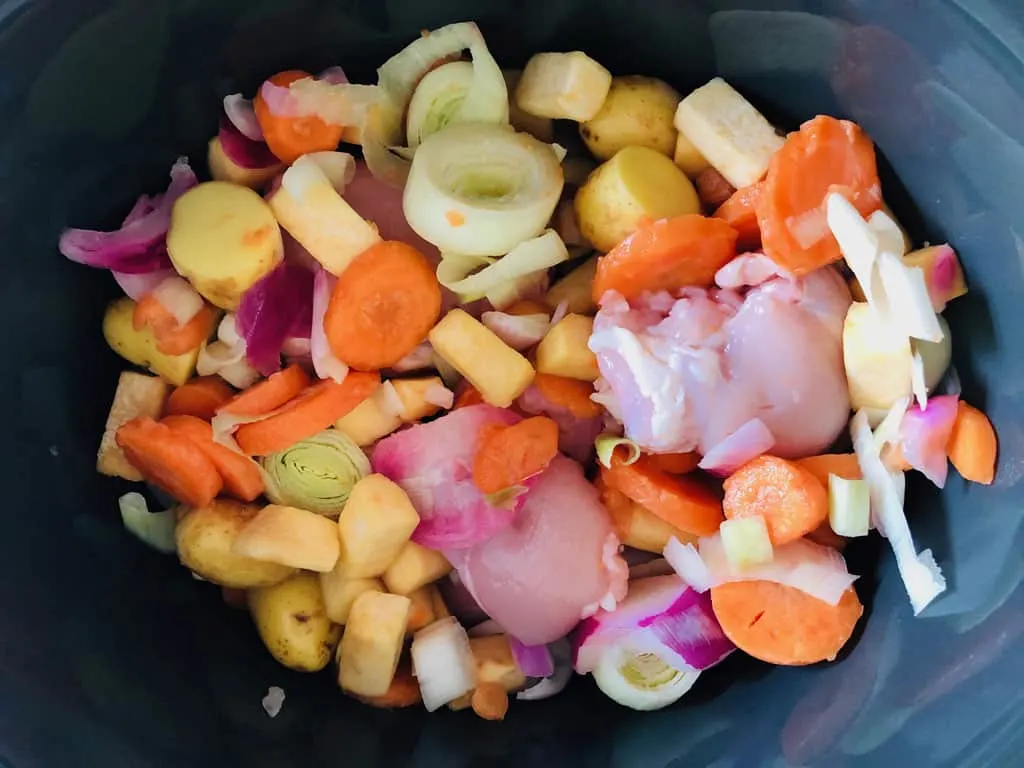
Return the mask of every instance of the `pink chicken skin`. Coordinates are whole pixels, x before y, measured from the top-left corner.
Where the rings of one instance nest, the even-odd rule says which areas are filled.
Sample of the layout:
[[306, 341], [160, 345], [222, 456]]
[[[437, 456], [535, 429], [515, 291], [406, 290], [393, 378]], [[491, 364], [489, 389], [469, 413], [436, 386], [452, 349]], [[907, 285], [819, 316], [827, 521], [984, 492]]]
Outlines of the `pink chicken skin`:
[[851, 298], [844, 280], [833, 268], [825, 268], [798, 279], [789, 278], [762, 254], [745, 254], [721, 269], [716, 277], [719, 288], [685, 288], [673, 295], [666, 292], [648, 294], [630, 304], [611, 290], [603, 296], [590, 342], [600, 369], [596, 398], [625, 426], [625, 434], [647, 451], [658, 453], [697, 451], [705, 455], [751, 419], [761, 419], [776, 441], [771, 453], [787, 458], [815, 455], [832, 444], [847, 424], [850, 406], [842, 356], [842, 329]]

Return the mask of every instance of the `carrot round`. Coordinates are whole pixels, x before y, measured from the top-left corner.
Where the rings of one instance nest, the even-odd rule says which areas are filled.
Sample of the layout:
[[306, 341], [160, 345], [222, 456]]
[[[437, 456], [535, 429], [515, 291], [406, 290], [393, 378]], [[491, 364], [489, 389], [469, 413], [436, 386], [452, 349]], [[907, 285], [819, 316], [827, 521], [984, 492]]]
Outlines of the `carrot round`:
[[714, 212], [713, 217], [723, 219], [738, 232], [737, 248], [742, 251], [752, 251], [758, 249], [761, 245], [761, 236], [756, 207], [763, 185], [762, 181], [737, 190]]
[[812, 474], [816, 478], [827, 488], [829, 483], [829, 475], [833, 474], [845, 479], [852, 480], [862, 479], [862, 474], [859, 463], [855, 454], [823, 454], [795, 460], [793, 463]]
[[737, 190], [716, 169], [709, 167], [698, 174], [694, 180], [694, 184], [699, 198], [705, 209], [715, 209], [724, 203]]
[[133, 312], [133, 326], [136, 331], [149, 327], [153, 333], [157, 348], [161, 353], [173, 356], [185, 354], [198, 347], [212, 335], [217, 318], [216, 312], [208, 305], [204, 304], [203, 308], [187, 323], [183, 325], [179, 324], [173, 314], [164, 307], [151, 292], [145, 295], [137, 302]]
[[735, 255], [737, 232], [723, 220], [690, 214], [648, 223], [599, 259], [593, 287], [593, 298], [598, 302], [607, 290], [617, 291], [627, 299], [635, 298], [645, 291], [673, 290], [690, 285], [706, 286], [712, 283], [716, 272]]
[[420, 688], [418, 682], [412, 673], [411, 664], [403, 659], [399, 665], [388, 689], [385, 693], [379, 696], [353, 696], [360, 701], [373, 707], [389, 709], [405, 708], [418, 705], [422, 701]]
[[655, 465], [664, 471], [673, 474], [687, 474], [697, 469], [701, 458], [699, 454], [695, 452], [689, 452], [687, 453], [651, 454], [651, 459]]
[[456, 396], [453, 408], [454, 409], [476, 405], [484, 404], [482, 394], [474, 387], [467, 382], [463, 382], [463, 386]]
[[354, 369], [367, 371], [379, 370], [395, 364], [424, 340], [440, 315], [442, 298], [439, 283], [427, 259], [412, 246], [396, 241], [382, 241], [358, 256], [337, 280], [324, 320], [324, 327], [331, 349], [338, 358]]
[[828, 518], [828, 499], [826, 489], [811, 472], [787, 460], [771, 456], [760, 456], [742, 467], [725, 481], [723, 507], [726, 519], [761, 516], [765, 519], [772, 544], [778, 546], [798, 539], [811, 532]]
[[882, 208], [882, 197], [873, 143], [855, 123], [826, 116], [818, 116], [802, 125], [799, 131], [792, 133], [771, 160], [756, 206], [764, 252], [780, 267], [795, 275], [803, 275], [841, 258], [840, 249], [825, 220], [825, 206], [828, 193], [839, 191], [865, 216]]
[[494, 494], [512, 487], [545, 469], [558, 452], [558, 441], [559, 433], [557, 423], [548, 417], [535, 416], [507, 427], [500, 426], [495, 429], [487, 429], [481, 434], [473, 466], [473, 480], [478, 489], [485, 494]]
[[261, 416], [272, 412], [298, 395], [310, 385], [310, 379], [305, 370], [297, 364], [293, 364], [240, 393], [221, 408], [222, 412], [240, 416]]
[[612, 459], [611, 469], [601, 466], [601, 477], [608, 487], [622, 493], [667, 523], [683, 531], [698, 536], [709, 536], [716, 532], [723, 518], [721, 501], [715, 492], [695, 478], [669, 474], [659, 467], [651, 456], [643, 455], [632, 465], [625, 465], [616, 454]]
[[186, 415], [169, 415], [160, 421], [173, 431], [193, 441], [198, 449], [208, 457], [220, 473], [225, 491], [233, 497], [246, 502], [251, 502], [264, 493], [265, 485], [259, 467], [250, 458], [241, 455], [224, 445], [215, 442], [211, 425], [198, 417]]
[[195, 378], [176, 388], [168, 397], [164, 411], [166, 415], [189, 415], [208, 421], [216, 414], [217, 410], [234, 397], [235, 391], [220, 376], [208, 376]]
[[212, 502], [223, 487], [222, 479], [215, 466], [203, 452], [196, 450], [193, 441], [176, 433], [168, 427], [147, 417], [140, 417], [127, 422], [117, 430], [116, 441], [130, 463], [137, 468], [147, 481], [156, 485], [184, 504], [195, 507], [205, 506]]
[[379, 374], [350, 372], [341, 384], [330, 379], [314, 385], [262, 420], [241, 425], [234, 436], [243, 453], [252, 456], [264, 456], [283, 450], [329, 427], [372, 394], [380, 384]]
[[[273, 115], [259, 91], [254, 100], [254, 108], [257, 120], [262, 128], [265, 141], [272, 153], [283, 162], [290, 164], [305, 154], [320, 151], [332, 151], [336, 149], [341, 140], [344, 127], [326, 122], [317, 116], [295, 117]], [[277, 74], [269, 78], [269, 82], [277, 86], [286, 87], [299, 80], [312, 77], [309, 73], [298, 70], [289, 70]]]
[[947, 444], [947, 453], [952, 464], [965, 480], [988, 485], [993, 482], [997, 455], [997, 437], [991, 422], [980, 410], [960, 400], [952, 433]]
[[533, 381], [539, 392], [549, 401], [568, 410], [575, 417], [585, 419], [594, 418], [601, 415], [602, 411], [601, 407], [591, 399], [594, 389], [590, 383], [566, 377], [549, 374], [537, 373]]
[[756, 580], [731, 582], [712, 588], [711, 594], [713, 609], [723, 632], [738, 648], [754, 658], [777, 665], [798, 666], [834, 660], [849, 639], [864, 609], [852, 587], [845, 592], [837, 605], [833, 606], [792, 587], [769, 581]]

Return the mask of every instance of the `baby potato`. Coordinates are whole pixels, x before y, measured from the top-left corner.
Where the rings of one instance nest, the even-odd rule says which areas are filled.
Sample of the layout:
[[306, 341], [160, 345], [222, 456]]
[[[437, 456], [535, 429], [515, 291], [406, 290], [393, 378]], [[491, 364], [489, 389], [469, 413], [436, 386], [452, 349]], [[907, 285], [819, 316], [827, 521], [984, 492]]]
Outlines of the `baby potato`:
[[103, 334], [110, 348], [123, 358], [136, 365], [146, 368], [177, 386], [183, 385], [192, 376], [201, 347], [184, 354], [175, 356], [164, 354], [157, 349], [155, 338], [149, 326], [137, 331], [133, 326], [133, 317], [136, 303], [128, 297], [124, 297], [111, 303], [106, 310], [103, 321]]
[[283, 169], [281, 164], [258, 168], [248, 168], [238, 165], [226, 155], [219, 137], [215, 137], [209, 141], [207, 159], [211, 175], [214, 180], [228, 182], [254, 189], [261, 189]]
[[294, 567], [257, 560], [233, 553], [234, 543], [241, 532], [260, 512], [261, 507], [220, 498], [206, 507], [189, 509], [178, 523], [176, 537], [179, 560], [190, 570], [206, 580], [222, 586], [243, 589], [271, 586], [283, 581], [296, 572]]
[[317, 672], [328, 664], [341, 637], [342, 627], [332, 622], [327, 615], [318, 575], [302, 572], [276, 585], [249, 590], [248, 595], [249, 607], [261, 639], [274, 658], [284, 666], [298, 671]]
[[244, 186], [222, 181], [201, 183], [184, 194], [174, 205], [167, 240], [168, 252], [176, 270], [191, 282], [198, 292], [215, 305], [227, 310], [236, 310], [244, 292], [278, 265], [283, 257], [283, 244], [280, 228], [270, 207], [259, 194]]
[[599, 252], [607, 252], [636, 230], [643, 218], [658, 219], [679, 215], [700, 213], [700, 202], [692, 183], [670, 158], [649, 147], [632, 146], [621, 150], [610, 160], [598, 167], [576, 194], [574, 203], [578, 224], [583, 235]]
[[648, 147], [670, 158], [674, 155], [678, 133], [674, 125], [674, 116], [682, 95], [661, 80], [639, 76], [614, 77], [607, 97], [596, 116], [580, 125], [580, 134], [592, 154], [600, 160], [608, 160], [623, 148], [633, 146]]

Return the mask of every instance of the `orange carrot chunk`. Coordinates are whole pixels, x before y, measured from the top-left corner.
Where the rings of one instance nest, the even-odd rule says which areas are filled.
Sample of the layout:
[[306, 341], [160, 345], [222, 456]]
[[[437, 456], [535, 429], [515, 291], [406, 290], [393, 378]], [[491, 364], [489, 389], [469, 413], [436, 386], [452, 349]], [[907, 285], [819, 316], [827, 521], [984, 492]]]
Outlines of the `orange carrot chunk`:
[[965, 480], [988, 485], [993, 482], [997, 455], [997, 439], [995, 431], [989, 419], [978, 409], [960, 400], [958, 404], [958, 412], [951, 436], [947, 444], [947, 453], [952, 464]]
[[117, 430], [116, 440], [131, 464], [136, 467], [146, 480], [158, 486], [180, 502], [195, 507], [207, 506], [222, 489], [222, 479], [215, 466], [206, 455], [196, 449], [192, 441], [173, 432], [170, 428], [147, 417], [132, 419]]
[[262, 420], [241, 425], [235, 434], [235, 438], [242, 451], [251, 456], [263, 456], [283, 450], [329, 427], [372, 394], [380, 384], [379, 374], [350, 372], [341, 384], [329, 379], [314, 385]]
[[371, 706], [388, 709], [404, 708], [418, 705], [422, 701], [420, 688], [416, 678], [412, 675], [411, 663], [403, 659], [400, 663], [391, 684], [388, 689], [383, 695], [370, 697], [366, 696], [354, 696], [360, 701]]
[[180, 355], [196, 349], [212, 335], [218, 314], [209, 305], [205, 305], [188, 323], [181, 325], [170, 311], [165, 308], [151, 292], [137, 302], [133, 314], [133, 326], [137, 331], [147, 327], [152, 330], [157, 348], [162, 353], [168, 355]]
[[606, 291], [615, 290], [627, 299], [635, 298], [645, 291], [672, 290], [691, 285], [704, 286], [711, 284], [717, 271], [735, 255], [737, 232], [723, 220], [695, 215], [682, 215], [648, 223], [599, 259], [593, 287], [593, 297], [598, 303]]
[[723, 219], [738, 232], [737, 249], [743, 251], [755, 251], [761, 246], [761, 234], [757, 214], [756, 205], [763, 186], [763, 182], [759, 182], [737, 190], [714, 212], [713, 217]]
[[611, 469], [601, 466], [601, 477], [607, 486], [622, 493], [667, 523], [683, 531], [698, 536], [709, 536], [716, 532], [723, 518], [721, 500], [714, 491], [695, 478], [669, 474], [659, 467], [653, 458], [647, 455], [641, 456], [635, 463], [626, 466], [617, 451], [611, 462]]
[[195, 378], [183, 385], [176, 388], [169, 396], [165, 406], [165, 415], [191, 415], [207, 421], [213, 418], [217, 410], [229, 401], [236, 393], [219, 375]]
[[[283, 162], [290, 164], [305, 154], [318, 151], [332, 151], [336, 149], [341, 140], [344, 127], [326, 122], [316, 116], [293, 117], [273, 115], [262, 96], [262, 92], [258, 92], [254, 100], [254, 108], [256, 116], [264, 135], [264, 139], [272, 153]], [[312, 77], [309, 73], [297, 69], [279, 73], [269, 78], [269, 82], [277, 86], [286, 87], [301, 79]]]
[[811, 472], [787, 460], [771, 456], [760, 456], [742, 467], [725, 481], [723, 507], [726, 518], [733, 519], [760, 515], [765, 519], [772, 544], [777, 546], [799, 539], [815, 529], [828, 518], [828, 499], [826, 489]]
[[212, 426], [207, 422], [194, 416], [182, 415], [169, 415], [160, 421], [176, 433], [193, 441], [197, 449], [204, 453], [216, 467], [222, 478], [224, 489], [231, 496], [245, 502], [251, 502], [263, 494], [265, 487], [262, 474], [254, 461], [246, 456], [241, 455], [230, 448], [214, 441]]
[[463, 382], [463, 387], [456, 397], [454, 402], [453, 409], [483, 404], [484, 402], [482, 395], [478, 390], [467, 382]]
[[795, 460], [793, 463], [812, 474], [827, 489], [829, 481], [829, 475], [833, 474], [844, 479], [851, 480], [862, 479], [862, 474], [857, 458], [855, 454], [823, 454]]
[[537, 373], [532, 383], [545, 398], [553, 404], [567, 409], [570, 413], [578, 418], [585, 419], [594, 418], [601, 415], [602, 411], [601, 407], [590, 398], [594, 391], [592, 384], [588, 382], [550, 374]]
[[848, 640], [863, 612], [863, 608], [853, 588], [847, 589], [837, 605], [833, 606], [792, 587], [769, 581], [756, 580], [725, 583], [711, 589], [713, 610], [724, 633], [741, 650], [753, 657], [772, 664], [794, 666], [834, 660]]
[[309, 375], [299, 365], [291, 365], [240, 393], [220, 409], [222, 412], [240, 416], [259, 416], [267, 414], [277, 409], [298, 395], [310, 385]]
[[480, 491], [486, 494], [494, 494], [514, 486], [545, 469], [558, 452], [558, 426], [551, 418], [536, 415], [511, 426], [483, 431], [480, 437], [473, 468], [473, 480]]
[[338, 358], [354, 369], [372, 371], [392, 366], [420, 344], [437, 321], [441, 310], [441, 291], [434, 272], [426, 258], [412, 246], [397, 241], [384, 241], [374, 245], [356, 258], [338, 279], [332, 294], [324, 320], [324, 327], [331, 349]]
[[736, 190], [716, 169], [709, 167], [699, 173], [693, 182], [699, 198], [704, 208], [713, 210], [721, 205], [733, 195]]
[[695, 452], [690, 452], [686, 453], [651, 454], [651, 459], [660, 469], [671, 474], [687, 474], [697, 469], [701, 458], [699, 454]]
[[826, 116], [818, 116], [804, 123], [798, 131], [789, 135], [785, 143], [773, 157], [756, 204], [757, 213], [764, 251], [777, 265], [795, 275], [802, 275], [841, 259], [840, 247], [827, 226], [825, 210], [827, 196], [833, 191], [842, 193], [864, 216], [882, 208], [882, 196], [873, 143], [855, 123]]

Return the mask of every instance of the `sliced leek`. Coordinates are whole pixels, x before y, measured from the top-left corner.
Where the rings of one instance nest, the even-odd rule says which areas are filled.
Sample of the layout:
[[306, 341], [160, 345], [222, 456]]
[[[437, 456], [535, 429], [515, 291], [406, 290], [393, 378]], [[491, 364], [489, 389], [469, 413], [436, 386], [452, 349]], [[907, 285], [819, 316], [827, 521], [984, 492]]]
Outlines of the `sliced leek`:
[[551, 147], [524, 133], [518, 133], [507, 127], [479, 124], [452, 125], [426, 139], [416, 152], [405, 188], [402, 205], [408, 222], [417, 233], [442, 251], [477, 256], [503, 256], [524, 241], [538, 236], [549, 222], [562, 192], [563, 182], [561, 167]]
[[409, 104], [406, 125], [407, 144], [411, 148], [415, 148], [428, 136], [438, 131], [458, 118], [460, 108], [472, 83], [474, 76], [473, 66], [470, 62], [458, 61], [443, 65], [425, 75], [415, 91]]
[[627, 449], [627, 455], [622, 464], [627, 466], [633, 464], [640, 458], [641, 452], [640, 447], [634, 442], [627, 438], [610, 435], [600, 435], [594, 442], [599, 463], [607, 468], [611, 469], [611, 460], [616, 448], [622, 446]]
[[496, 288], [524, 276], [543, 272], [569, 258], [567, 249], [558, 234], [552, 230], [547, 230], [544, 234], [522, 243], [501, 259], [461, 280], [445, 286], [460, 296], [464, 302], [484, 295]]
[[653, 653], [635, 652], [625, 647], [611, 646], [603, 653], [599, 663], [592, 673], [595, 681], [602, 692], [616, 703], [640, 711], [656, 710], [672, 704], [680, 698], [693, 686], [700, 673], [695, 669], [680, 670], [668, 664], [661, 658]]
[[177, 522], [176, 510], [172, 509], [160, 512], [151, 513], [144, 497], [135, 491], [121, 495], [118, 501], [123, 524], [126, 529], [149, 546], [165, 554], [170, 554], [176, 551], [175, 533]]

